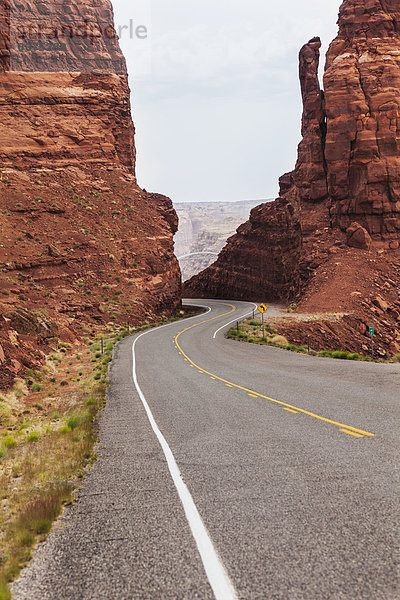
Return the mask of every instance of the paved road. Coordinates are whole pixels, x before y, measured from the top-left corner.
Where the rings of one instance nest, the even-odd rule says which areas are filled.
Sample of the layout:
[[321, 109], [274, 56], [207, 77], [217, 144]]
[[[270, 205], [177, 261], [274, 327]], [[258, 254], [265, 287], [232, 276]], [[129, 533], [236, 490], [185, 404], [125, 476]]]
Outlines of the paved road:
[[[398, 450], [400, 365], [381, 365], [314, 358], [225, 339], [222, 325], [247, 313], [253, 306], [242, 302], [201, 301], [209, 308], [209, 313], [120, 342], [111, 368], [109, 402], [101, 418], [101, 457], [85, 481], [79, 501], [66, 512], [13, 589], [16, 600], [163, 600], [211, 600], [399, 600], [400, 594], [398, 562], [399, 510]], [[136, 384], [132, 375], [132, 343], [134, 347]]]

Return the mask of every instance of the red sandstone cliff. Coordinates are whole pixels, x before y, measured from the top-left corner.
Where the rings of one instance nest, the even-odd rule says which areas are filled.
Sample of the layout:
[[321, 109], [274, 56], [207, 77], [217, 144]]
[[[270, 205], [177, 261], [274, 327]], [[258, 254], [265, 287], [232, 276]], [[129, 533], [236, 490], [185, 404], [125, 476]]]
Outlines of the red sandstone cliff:
[[[355, 286], [365, 258], [360, 255], [369, 250], [372, 255], [385, 256], [393, 282], [398, 280], [400, 233], [400, 7], [397, 0], [345, 0], [340, 9], [338, 35], [328, 50], [323, 92], [317, 79], [321, 44], [319, 38], [314, 38], [300, 50], [300, 79], [303, 102], [302, 139], [298, 149], [298, 159], [294, 171], [283, 176], [280, 181], [280, 198], [273, 203], [262, 205], [253, 211], [249, 221], [238, 229], [213, 265], [185, 284], [185, 294], [191, 296], [206, 296], [287, 301], [296, 298], [299, 302], [305, 293], [317, 308], [321, 287], [315, 284], [324, 268], [338, 283], [331, 289], [340, 289], [340, 273], [332, 267], [343, 259], [343, 269], [353, 269]], [[393, 349], [400, 348], [397, 316], [392, 323], [390, 343]], [[330, 304], [334, 311], [339, 299], [336, 294]], [[352, 305], [349, 309], [354, 312], [358, 308]], [[359, 293], [368, 295], [368, 289]]]
[[138, 324], [162, 312], [170, 312], [180, 305], [180, 270], [173, 253], [173, 236], [177, 228], [177, 217], [169, 199], [157, 194], [149, 194], [139, 188], [135, 178], [134, 128], [131, 115], [126, 67], [114, 29], [112, 7], [108, 0], [55, 3], [51, 1], [22, 1], [17, 4], [0, 0], [0, 388], [5, 387], [28, 367], [37, 365], [56, 338], [72, 339], [91, 323], [128, 322]]

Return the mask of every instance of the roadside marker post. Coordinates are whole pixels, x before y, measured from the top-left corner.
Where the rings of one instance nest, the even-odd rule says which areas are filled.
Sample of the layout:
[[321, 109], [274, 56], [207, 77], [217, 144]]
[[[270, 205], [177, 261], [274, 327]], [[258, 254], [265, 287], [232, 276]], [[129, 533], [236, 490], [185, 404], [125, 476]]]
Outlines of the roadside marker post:
[[369, 326], [369, 334], [371, 338], [371, 352], [372, 360], [374, 357], [374, 326]]
[[104, 351], [104, 340], [102, 336], [101, 341], [101, 352], [103, 355]]
[[258, 310], [261, 314], [262, 316], [262, 324], [263, 336], [262, 340], [265, 341], [265, 331], [264, 318], [264, 314], [268, 309], [268, 307], [263, 303], [258, 306]]

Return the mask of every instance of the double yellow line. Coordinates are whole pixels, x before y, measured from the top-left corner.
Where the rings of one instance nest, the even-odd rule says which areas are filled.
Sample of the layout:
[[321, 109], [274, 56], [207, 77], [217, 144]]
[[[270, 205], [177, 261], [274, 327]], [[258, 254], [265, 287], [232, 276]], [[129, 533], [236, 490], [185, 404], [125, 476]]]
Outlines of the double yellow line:
[[177, 334], [174, 340], [176, 347], [179, 351], [192, 366], [196, 368], [201, 372], [208, 375], [214, 379], [222, 382], [227, 385], [241, 390], [246, 392], [253, 397], [258, 397], [279, 405], [292, 412], [301, 413], [316, 419], [339, 427], [341, 431], [355, 437], [362, 437], [366, 436], [370, 437], [374, 437], [375, 434], [370, 433], [321, 416], [303, 409], [274, 399], [229, 381], [207, 371], [192, 361], [189, 356], [185, 353], [180, 345], [178, 340], [181, 335], [190, 330], [203, 324], [228, 315], [235, 311], [236, 307], [230, 304], [224, 304], [232, 308], [229, 311], [220, 315], [205, 320], [186, 328]]

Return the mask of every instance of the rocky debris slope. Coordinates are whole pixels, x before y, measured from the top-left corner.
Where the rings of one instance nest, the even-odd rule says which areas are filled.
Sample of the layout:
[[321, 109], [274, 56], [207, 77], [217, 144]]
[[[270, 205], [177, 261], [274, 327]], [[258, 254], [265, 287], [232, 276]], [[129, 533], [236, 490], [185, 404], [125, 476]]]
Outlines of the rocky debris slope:
[[[225, 245], [228, 238], [233, 235], [236, 229], [249, 215], [250, 211], [259, 202], [251, 201], [225, 202], [174, 203], [179, 219], [179, 229], [175, 237], [175, 248], [177, 257], [186, 256], [180, 260], [182, 275], [182, 280], [185, 281], [209, 266], [215, 260], [215, 256], [220, 252]], [[186, 255], [192, 253], [201, 253], [210, 252], [216, 254], [198, 254], [187, 257]]]
[[[338, 294], [319, 300], [324, 291], [315, 286], [322, 272], [333, 273], [342, 256], [348, 257], [348, 247], [360, 250], [351, 253], [352, 261], [349, 266], [355, 281], [365, 265], [360, 253], [369, 250], [372, 260], [387, 260], [387, 278], [400, 285], [398, 268], [400, 240], [400, 9], [397, 0], [345, 0], [340, 9], [338, 35], [328, 49], [323, 91], [320, 86], [318, 76], [321, 41], [315, 37], [300, 50], [300, 79], [303, 102], [302, 135], [295, 170], [280, 178], [280, 198], [273, 203], [255, 209], [247, 223], [238, 229], [213, 265], [185, 284], [185, 294], [189, 296], [208, 296], [271, 300], [299, 301], [306, 295], [329, 305], [329, 313], [337, 310]], [[389, 353], [399, 329], [396, 319], [389, 319], [391, 332], [390, 339], [382, 340], [382, 352]], [[354, 314], [363, 313], [362, 302], [367, 302], [371, 309], [370, 294], [367, 289], [357, 305], [348, 302], [348, 312]], [[333, 280], [340, 284], [340, 272]], [[342, 297], [345, 306], [348, 298]]]
[[[152, 321], [156, 315], [173, 312], [180, 305], [181, 289], [179, 266], [173, 252], [173, 237], [179, 224], [171, 201], [162, 195], [145, 193], [136, 183], [134, 135], [125, 62], [114, 30], [112, 7], [108, 0], [92, 3], [71, 1], [56, 5], [50, 2], [16, 4], [0, 0], [0, 388], [8, 387], [16, 376], [23, 376], [27, 368], [38, 368], [47, 352], [61, 340], [73, 342], [76, 338], [108, 323], [122, 322], [134, 325]], [[80, 35], [78, 29], [83, 27], [92, 35]]]

